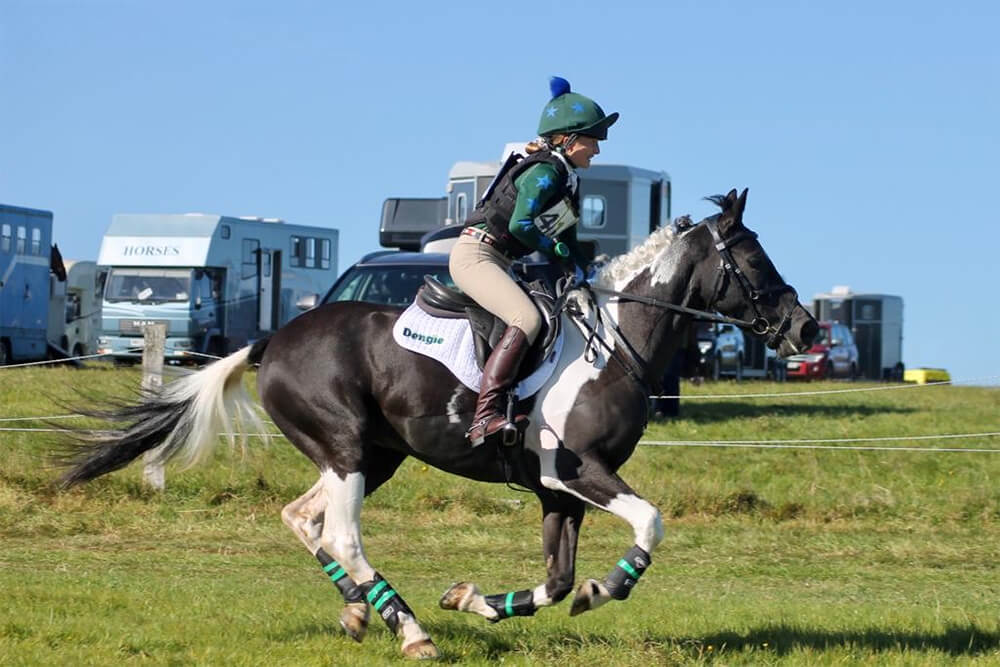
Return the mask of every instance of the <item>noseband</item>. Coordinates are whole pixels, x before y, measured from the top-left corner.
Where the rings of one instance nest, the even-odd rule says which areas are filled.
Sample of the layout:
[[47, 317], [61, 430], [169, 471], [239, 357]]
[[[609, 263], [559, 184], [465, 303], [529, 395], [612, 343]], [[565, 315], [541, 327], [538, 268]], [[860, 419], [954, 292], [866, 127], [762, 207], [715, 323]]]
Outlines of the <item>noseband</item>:
[[725, 279], [728, 278], [739, 285], [754, 314], [749, 327], [754, 334], [761, 336], [767, 335], [767, 345], [773, 349], [777, 348], [786, 337], [786, 333], [790, 327], [793, 308], [786, 311], [778, 326], [773, 326], [761, 313], [758, 307], [759, 300], [766, 295], [790, 292], [797, 298], [797, 292], [792, 286], [785, 284], [763, 289], [758, 289], [752, 285], [733, 257], [731, 248], [745, 240], [757, 240], [757, 233], [745, 229], [728, 239], [723, 239], [719, 232], [717, 218], [713, 217], [703, 221], [713, 238], [715, 247], [720, 256], [720, 265], [716, 283], [710, 303], [709, 310], [717, 303], [725, 288]]

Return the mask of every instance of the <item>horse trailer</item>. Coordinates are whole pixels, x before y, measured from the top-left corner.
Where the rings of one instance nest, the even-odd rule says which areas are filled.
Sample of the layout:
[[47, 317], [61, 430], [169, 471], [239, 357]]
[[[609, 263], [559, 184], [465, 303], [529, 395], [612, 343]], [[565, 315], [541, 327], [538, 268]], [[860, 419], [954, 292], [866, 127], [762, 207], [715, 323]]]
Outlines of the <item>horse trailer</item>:
[[49, 345], [63, 355], [76, 357], [96, 353], [97, 339], [101, 324], [101, 290], [103, 286], [104, 272], [98, 270], [97, 263], [93, 261], [66, 260], [64, 264], [67, 278], [61, 282], [55, 274], [50, 276], [48, 334]]
[[51, 246], [53, 215], [48, 211], [0, 204], [0, 366], [15, 361], [29, 361], [43, 359], [48, 355], [47, 335], [49, 310], [48, 303], [51, 269], [56, 255]]
[[813, 300], [813, 315], [820, 321], [838, 321], [850, 328], [858, 348], [860, 373], [865, 379], [902, 381], [904, 374], [902, 354], [903, 299], [899, 296], [851, 292], [849, 288], [837, 286], [830, 293], [816, 294]]
[[[671, 193], [668, 173], [623, 165], [595, 165], [579, 171], [580, 208], [579, 239], [590, 244], [595, 254], [619, 255], [642, 243], [650, 234], [671, 218]], [[437, 198], [390, 198], [384, 203], [380, 228], [380, 245], [418, 251], [424, 234], [444, 226], [461, 226], [486, 192], [502, 165], [513, 151], [523, 152], [524, 144], [508, 144], [500, 162], [456, 162], [449, 172], [446, 196]]]
[[203, 359], [203, 355], [223, 356], [280, 328], [300, 312], [313, 306], [337, 276], [338, 230], [289, 224], [277, 219], [196, 214], [115, 214], [102, 242], [98, 263], [107, 270], [102, 307], [102, 328], [97, 349], [123, 362], [141, 357], [144, 324], [160, 323], [167, 324], [166, 359], [175, 361]]

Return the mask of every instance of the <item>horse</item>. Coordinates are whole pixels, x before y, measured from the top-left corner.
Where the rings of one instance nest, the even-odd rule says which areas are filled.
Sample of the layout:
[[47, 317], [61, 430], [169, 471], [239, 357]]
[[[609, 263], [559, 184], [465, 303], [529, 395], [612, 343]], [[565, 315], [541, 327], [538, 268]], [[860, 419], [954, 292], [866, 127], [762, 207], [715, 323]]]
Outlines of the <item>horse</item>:
[[124, 426], [80, 445], [64, 464], [63, 486], [84, 482], [122, 467], [155, 447], [163, 461], [177, 457], [193, 463], [209, 454], [233, 420], [240, 429], [259, 419], [240, 378], [249, 367], [258, 365], [257, 385], [262, 406], [284, 436], [319, 468], [319, 479], [306, 493], [282, 509], [282, 520], [318, 561], [345, 599], [340, 621], [350, 638], [363, 640], [373, 607], [400, 642], [404, 657], [437, 658], [438, 649], [402, 596], [370, 563], [362, 547], [360, 513], [364, 499], [389, 480], [408, 456], [449, 473], [488, 483], [516, 483], [534, 492], [542, 507], [543, 557], [548, 576], [536, 587], [485, 596], [471, 581], [455, 584], [440, 598], [442, 608], [477, 614], [492, 622], [533, 613], [562, 601], [574, 590], [577, 542], [588, 503], [625, 520], [634, 530], [634, 544], [603, 579], [588, 578], [578, 586], [569, 612], [572, 616], [627, 597], [665, 535], [661, 513], [616, 474], [634, 451], [646, 425], [650, 388], [665, 370], [695, 315], [712, 316], [748, 326], [782, 356], [806, 350], [819, 328], [779, 274], [753, 232], [743, 224], [747, 190], [709, 197], [722, 210], [697, 224], [665, 226], [629, 252], [608, 262], [588, 285], [576, 285], [566, 294], [567, 306], [560, 316], [565, 339], [556, 369], [537, 394], [517, 405], [530, 419], [515, 454], [519, 464], [510, 466], [511, 451], [502, 444], [488, 443], [472, 448], [464, 437], [477, 397], [440, 363], [394, 344], [391, 332], [402, 308], [357, 302], [330, 303], [303, 314], [272, 335], [117, 409]]

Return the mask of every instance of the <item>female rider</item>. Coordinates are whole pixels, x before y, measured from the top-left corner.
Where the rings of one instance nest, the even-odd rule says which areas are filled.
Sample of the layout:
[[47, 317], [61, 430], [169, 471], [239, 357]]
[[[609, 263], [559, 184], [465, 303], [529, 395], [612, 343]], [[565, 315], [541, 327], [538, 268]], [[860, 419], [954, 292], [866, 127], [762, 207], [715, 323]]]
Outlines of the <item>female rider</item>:
[[536, 140], [527, 146], [528, 158], [515, 154], [508, 159], [468, 219], [464, 230], [450, 253], [449, 270], [456, 284], [472, 299], [509, 325], [485, 364], [475, 414], [466, 436], [474, 447], [497, 435], [508, 423], [503, 399], [516, 379], [519, 365], [541, 329], [541, 315], [531, 300], [508, 273], [513, 260], [537, 250], [560, 262], [566, 270], [585, 269], [587, 262], [577, 242], [575, 226], [579, 219], [578, 179], [575, 169], [589, 167], [592, 157], [600, 153], [598, 142], [607, 138], [607, 130], [618, 118], [618, 112], [607, 115], [592, 99], [571, 91], [568, 81], [554, 76], [550, 83], [552, 98], [543, 110]]

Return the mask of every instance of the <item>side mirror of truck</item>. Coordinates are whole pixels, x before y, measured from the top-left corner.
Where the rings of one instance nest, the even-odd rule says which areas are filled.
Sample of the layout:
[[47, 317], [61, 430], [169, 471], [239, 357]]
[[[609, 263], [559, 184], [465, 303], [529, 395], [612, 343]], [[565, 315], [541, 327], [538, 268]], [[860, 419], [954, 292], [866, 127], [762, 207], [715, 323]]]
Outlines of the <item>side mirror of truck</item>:
[[309, 294], [300, 298], [295, 305], [301, 311], [306, 311], [315, 307], [318, 304], [319, 294]]

